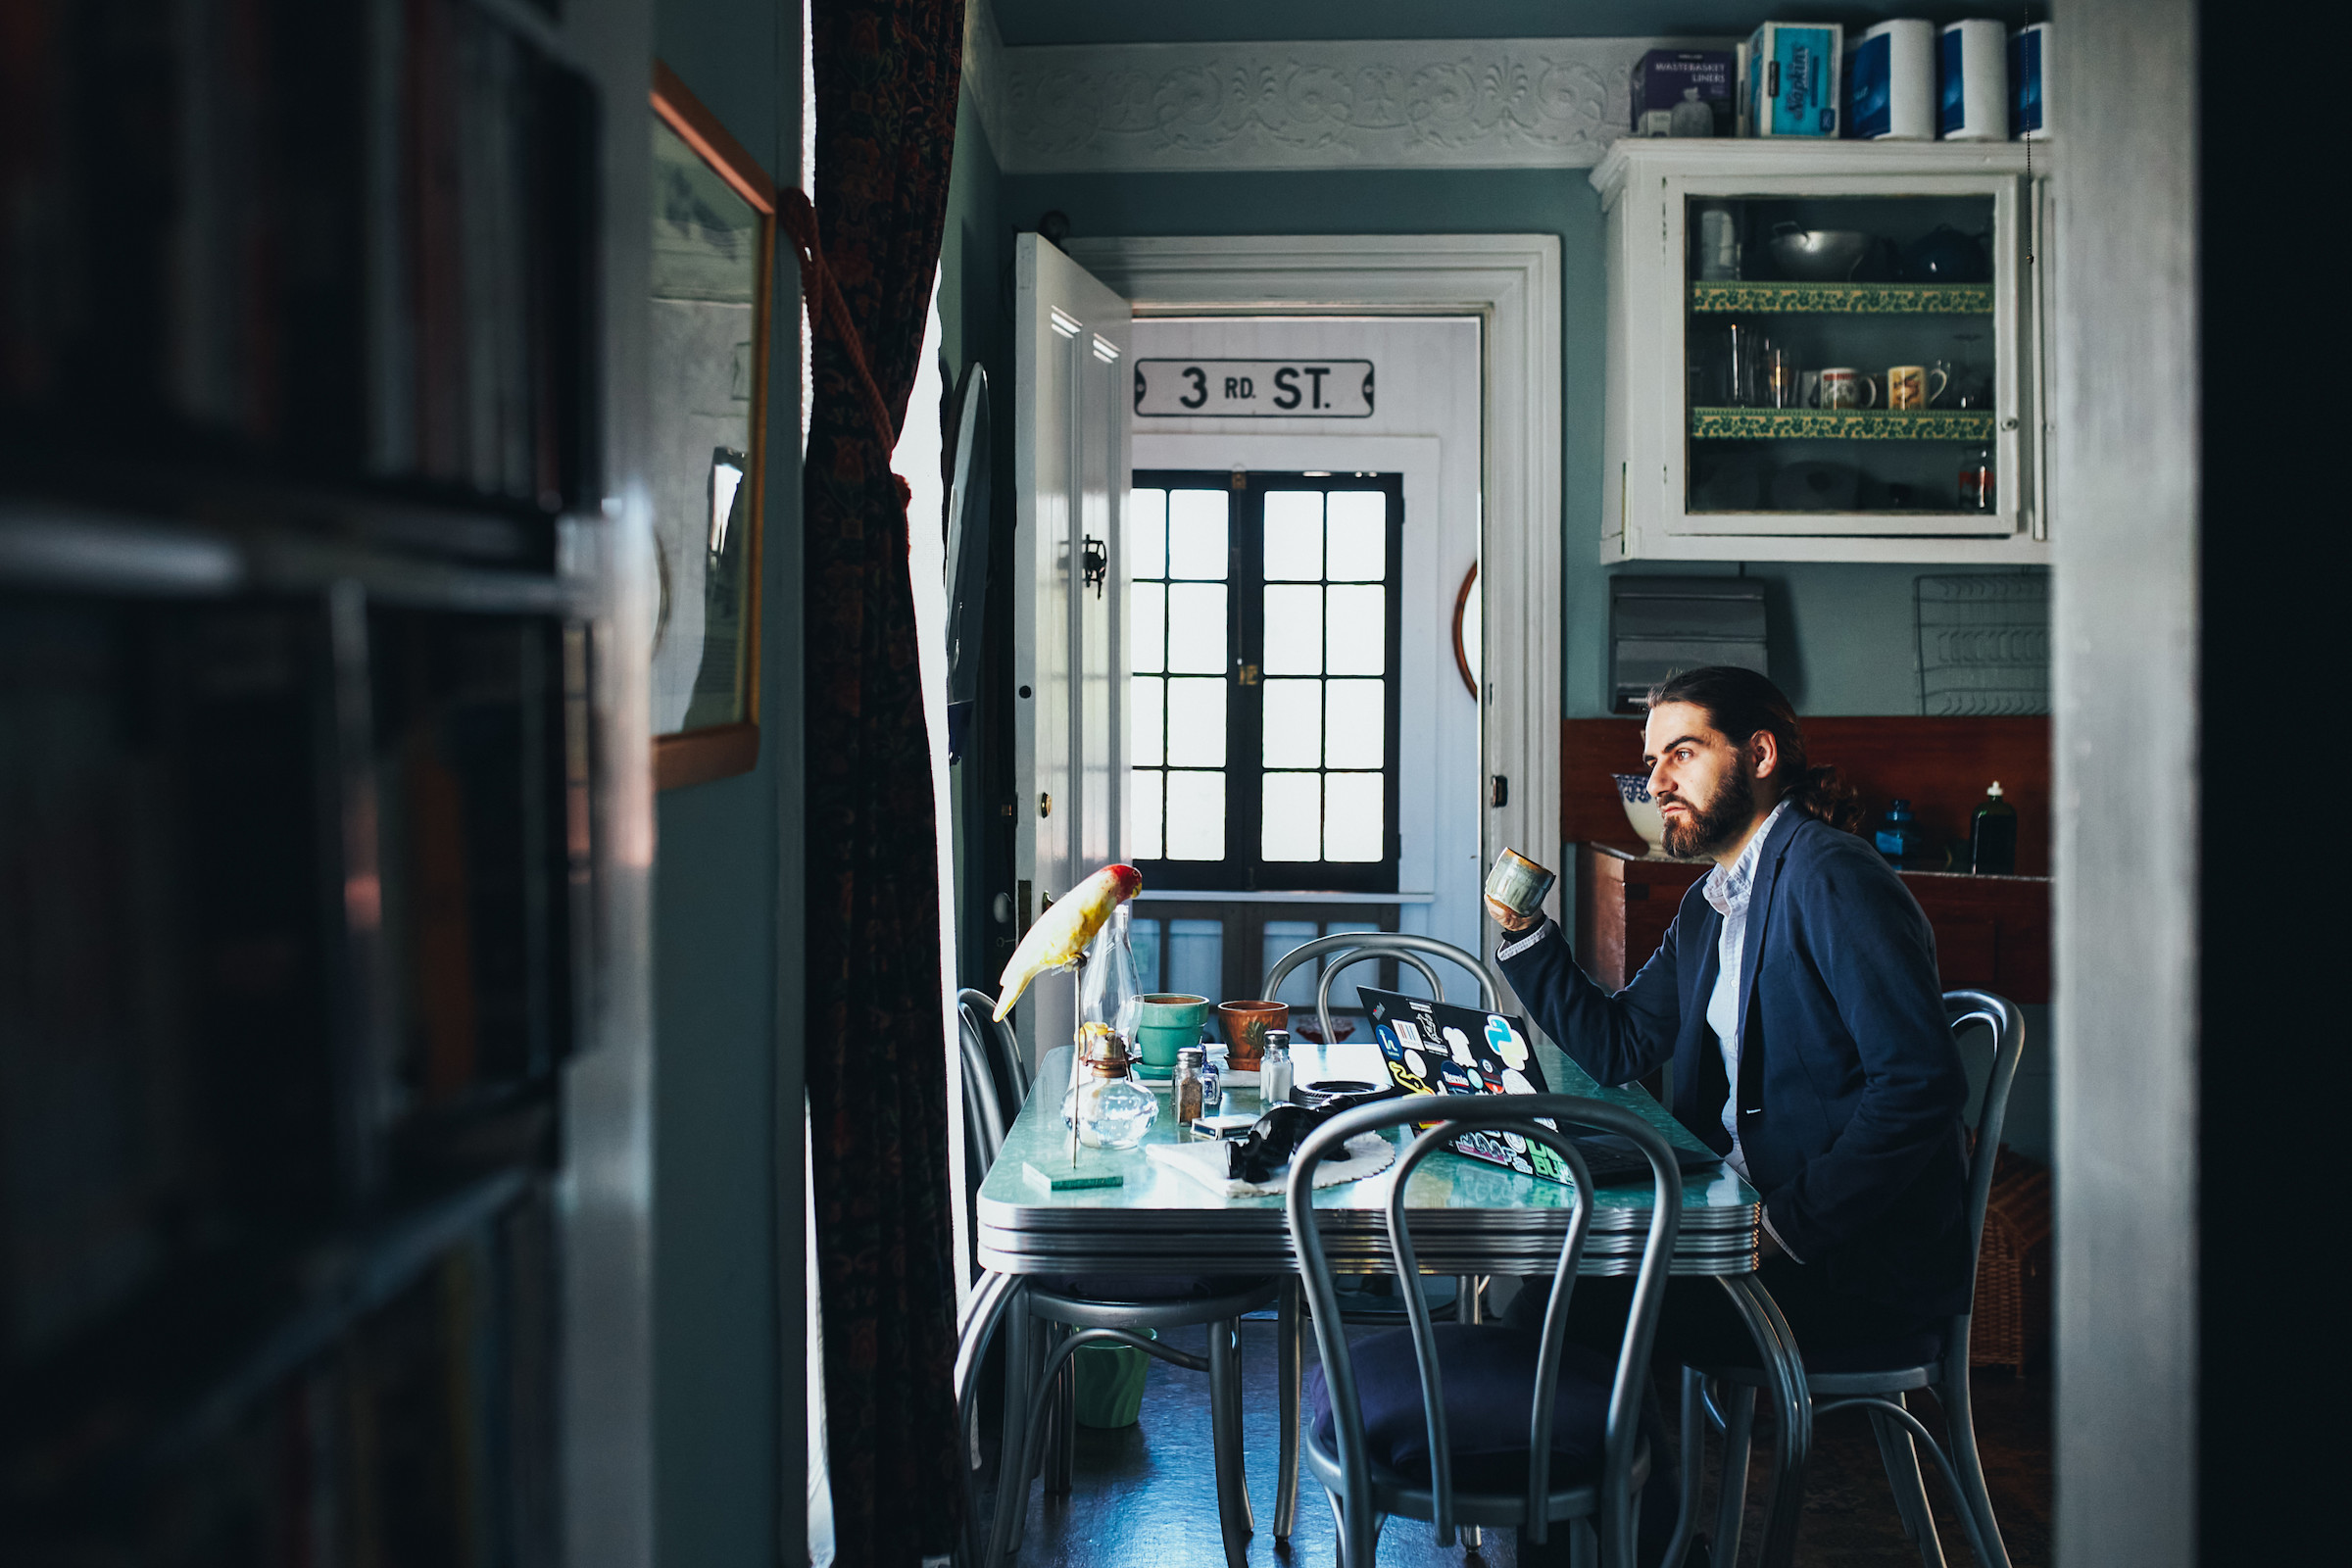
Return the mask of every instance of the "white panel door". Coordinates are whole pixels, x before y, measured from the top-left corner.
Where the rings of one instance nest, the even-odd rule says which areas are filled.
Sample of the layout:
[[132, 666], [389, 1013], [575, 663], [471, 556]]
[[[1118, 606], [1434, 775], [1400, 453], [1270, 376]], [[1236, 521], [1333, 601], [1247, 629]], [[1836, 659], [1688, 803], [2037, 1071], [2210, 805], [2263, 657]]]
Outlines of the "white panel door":
[[[1129, 467], [1128, 380], [1129, 305], [1041, 237], [1023, 233], [1016, 243], [1015, 541], [1015, 719], [1017, 920], [1027, 922], [1097, 867], [1121, 858], [1125, 839], [1125, 690], [1127, 671], [1123, 524]], [[1036, 981], [1015, 1019], [1031, 1057], [1069, 1041], [1075, 1024], [1075, 985], [1066, 975]]]

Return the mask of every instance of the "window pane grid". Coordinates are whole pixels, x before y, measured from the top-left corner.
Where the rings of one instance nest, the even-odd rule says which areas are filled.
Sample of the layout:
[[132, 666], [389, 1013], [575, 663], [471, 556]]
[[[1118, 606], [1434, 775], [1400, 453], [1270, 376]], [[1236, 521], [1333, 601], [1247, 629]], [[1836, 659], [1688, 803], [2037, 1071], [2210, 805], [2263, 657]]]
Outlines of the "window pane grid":
[[1270, 489], [1264, 499], [1264, 696], [1260, 762], [1264, 768], [1259, 854], [1268, 862], [1376, 863], [1387, 858], [1388, 788], [1388, 495], [1378, 490]]
[[1159, 485], [1131, 489], [1129, 510], [1130, 612], [1132, 840], [1127, 851], [1134, 858], [1220, 861], [1226, 858], [1227, 763], [1228, 567], [1231, 504], [1227, 493], [1212, 488]]
[[1176, 888], [1394, 890], [1397, 865], [1395, 823], [1396, 605], [1401, 492], [1397, 476], [1159, 472], [1135, 475], [1130, 512], [1138, 526], [1129, 552], [1132, 704], [1133, 858], [1158, 862], [1147, 874]]

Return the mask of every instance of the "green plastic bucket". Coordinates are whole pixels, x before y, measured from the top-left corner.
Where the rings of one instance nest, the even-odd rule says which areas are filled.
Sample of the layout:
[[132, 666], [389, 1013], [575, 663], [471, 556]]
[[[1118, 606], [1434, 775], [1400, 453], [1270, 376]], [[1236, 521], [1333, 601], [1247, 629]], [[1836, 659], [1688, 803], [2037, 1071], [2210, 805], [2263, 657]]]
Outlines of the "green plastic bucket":
[[[1139, 1420], [1150, 1355], [1126, 1345], [1099, 1344], [1082, 1347], [1073, 1353], [1076, 1380], [1075, 1414], [1078, 1425], [1092, 1428], [1110, 1429], [1134, 1426]], [[1156, 1340], [1155, 1331], [1140, 1331]]]

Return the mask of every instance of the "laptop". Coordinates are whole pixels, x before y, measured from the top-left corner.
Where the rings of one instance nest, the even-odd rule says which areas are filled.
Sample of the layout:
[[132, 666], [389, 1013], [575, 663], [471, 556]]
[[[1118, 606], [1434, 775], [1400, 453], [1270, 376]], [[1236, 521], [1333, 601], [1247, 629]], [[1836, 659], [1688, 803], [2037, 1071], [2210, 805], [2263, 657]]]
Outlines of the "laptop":
[[[1358, 987], [1392, 1082], [1408, 1094], [1539, 1095], [1549, 1092], [1525, 1024], [1515, 1016]], [[1553, 1152], [1515, 1133], [1463, 1133], [1452, 1146], [1455, 1152], [1545, 1180], [1566, 1184], [1567, 1168]], [[1630, 1140], [1611, 1134], [1571, 1132], [1568, 1136], [1585, 1158], [1595, 1186], [1650, 1181], [1649, 1161]], [[1713, 1170], [1720, 1162], [1719, 1155], [1676, 1148], [1677, 1165], [1685, 1172]]]

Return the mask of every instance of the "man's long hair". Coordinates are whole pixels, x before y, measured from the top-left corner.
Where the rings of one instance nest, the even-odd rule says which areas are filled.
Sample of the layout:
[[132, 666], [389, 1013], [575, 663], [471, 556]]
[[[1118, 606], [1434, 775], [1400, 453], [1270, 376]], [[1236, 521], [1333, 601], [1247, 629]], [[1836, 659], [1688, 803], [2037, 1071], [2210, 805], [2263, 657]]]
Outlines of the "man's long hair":
[[1710, 724], [1742, 749], [1757, 731], [1770, 732], [1776, 741], [1783, 797], [1808, 815], [1849, 832], [1859, 831], [1865, 814], [1856, 792], [1836, 766], [1809, 766], [1805, 743], [1791, 705], [1778, 687], [1763, 675], [1739, 666], [1711, 665], [1675, 673], [1648, 693], [1649, 708], [1668, 703], [1687, 703], [1706, 711]]

